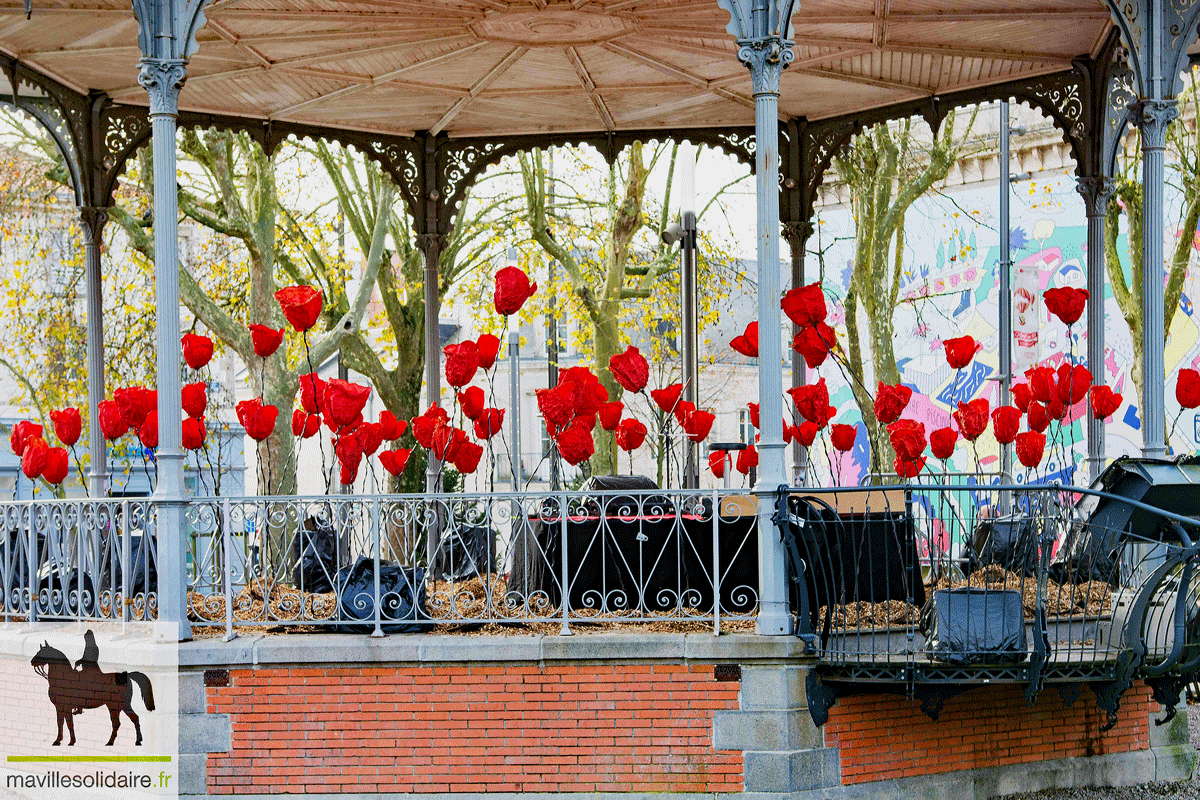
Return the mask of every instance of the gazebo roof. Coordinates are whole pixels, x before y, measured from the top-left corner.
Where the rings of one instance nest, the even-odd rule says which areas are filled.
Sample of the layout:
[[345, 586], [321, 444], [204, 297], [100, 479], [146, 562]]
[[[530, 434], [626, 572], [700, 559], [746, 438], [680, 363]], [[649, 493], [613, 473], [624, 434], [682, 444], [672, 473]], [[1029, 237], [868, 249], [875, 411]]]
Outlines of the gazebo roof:
[[[182, 110], [405, 135], [421, 130], [459, 136], [753, 125], [754, 116], [749, 71], [735, 60], [736, 44], [725, 29], [730, 17], [714, 0], [571, 0], [567, 2], [484, 0], [214, 0], [179, 104]], [[1109, 13], [1099, 0], [1011, 3], [1006, 0], [805, 0], [794, 15], [796, 59], [783, 76], [779, 114], [816, 120], [960, 90], [1064, 71], [1075, 56], [1096, 54], [1110, 28]], [[127, 0], [33, 0], [33, 18], [27, 21], [21, 4], [1, 6], [0, 51], [82, 92], [103, 89], [118, 103], [146, 104], [145, 91], [137, 84], [137, 25]]]

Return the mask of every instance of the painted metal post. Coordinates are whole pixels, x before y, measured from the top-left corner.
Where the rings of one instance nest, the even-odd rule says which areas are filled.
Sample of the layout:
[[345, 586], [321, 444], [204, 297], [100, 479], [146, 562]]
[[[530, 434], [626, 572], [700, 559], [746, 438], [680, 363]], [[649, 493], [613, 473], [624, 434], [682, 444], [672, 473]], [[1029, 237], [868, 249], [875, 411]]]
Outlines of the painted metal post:
[[[791, 256], [791, 287], [796, 288], [805, 285], [805, 248], [807, 240], [813, 229], [811, 221], [800, 223], [789, 223], [784, 226], [784, 235], [788, 243]], [[809, 469], [809, 450], [797, 438], [792, 445], [792, 484], [796, 486], [806, 485]], [[807, 384], [807, 366], [802, 356], [793, 349], [789, 355], [792, 363], [790, 387], [797, 388]], [[793, 338], [800, 333], [800, 326], [793, 324], [791, 328], [791, 334]]]
[[784, 444], [782, 440], [782, 356], [779, 195], [778, 104], [781, 71], [794, 59], [793, 44], [787, 37], [794, 0], [719, 0], [719, 5], [732, 14], [727, 30], [738, 39], [738, 59], [751, 70], [755, 106], [756, 134], [756, 181], [758, 234], [757, 251], [760, 342], [759, 346], [760, 460], [755, 492], [759, 495], [759, 569], [760, 589], [757, 633], [767, 635], [786, 635], [790, 626], [784, 549], [772, 519], [775, 491], [787, 483]]
[[[1000, 101], [999, 159], [1001, 168], [1000, 191], [1000, 210], [999, 316], [999, 371], [1000, 405], [1011, 405], [1012, 367], [1012, 301], [1011, 278], [1012, 267], [1010, 233], [1010, 200], [1011, 190], [1010, 167], [1010, 137], [1009, 106], [1008, 101]], [[1001, 459], [1002, 481], [1006, 480], [1012, 470], [1012, 444], [1006, 444], [1002, 446]], [[1007, 513], [1008, 494], [1001, 494], [1001, 513]]]
[[512, 492], [519, 492], [521, 488], [521, 461], [520, 386], [519, 365], [520, 335], [518, 331], [509, 332], [508, 347], [510, 402], [510, 422], [511, 430], [510, 463], [512, 478]]
[[191, 632], [186, 613], [185, 502], [183, 477], [184, 457], [181, 439], [181, 366], [176, 145], [176, 126], [179, 94], [187, 77], [187, 61], [197, 48], [195, 33], [204, 23], [204, 0], [132, 0], [139, 25], [139, 83], [149, 94], [154, 180], [153, 205], [156, 296], [156, 365], [159, 421], [158, 480], [155, 496], [157, 521], [155, 529], [158, 558], [158, 616], [154, 629], [157, 640], [178, 641], [190, 638]]
[[105, 383], [101, 254], [102, 233], [107, 219], [107, 208], [82, 207], [80, 212], [85, 241], [86, 327], [86, 347], [89, 429], [89, 467], [87, 476], [80, 475], [81, 482], [85, 480], [90, 498], [100, 498], [107, 495], [107, 444], [98, 423], [98, 404], [104, 399], [106, 390]]
[[[1087, 312], [1087, 366], [1097, 384], [1103, 383], [1105, 352], [1104, 310], [1105, 276], [1104, 253], [1105, 214], [1108, 200], [1113, 189], [1113, 179], [1100, 177], [1082, 177], [1077, 179], [1077, 190], [1084, 200], [1087, 223], [1087, 286], [1089, 293]], [[1089, 402], [1087, 415], [1089, 484], [1097, 479], [1105, 466], [1104, 420], [1096, 419]]]
[[[697, 318], [698, 314], [697, 279], [697, 222], [695, 210], [695, 179], [696, 149], [687, 144], [679, 149], [680, 173], [680, 214], [683, 236], [681, 240], [681, 346], [682, 374], [684, 389], [683, 399], [696, 407], [700, 406], [698, 383], [698, 339]], [[685, 435], [683, 439], [684, 463], [681, 484], [682, 488], [699, 488], [699, 470], [698, 445]]]

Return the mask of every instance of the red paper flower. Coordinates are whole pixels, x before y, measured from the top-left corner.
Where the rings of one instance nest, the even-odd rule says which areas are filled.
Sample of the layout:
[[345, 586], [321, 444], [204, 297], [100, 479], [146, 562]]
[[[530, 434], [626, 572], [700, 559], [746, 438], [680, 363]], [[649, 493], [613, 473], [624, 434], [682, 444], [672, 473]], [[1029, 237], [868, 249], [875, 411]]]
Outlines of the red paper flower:
[[237, 418], [245, 430], [247, 435], [256, 441], [261, 441], [269, 437], [274, 429], [279, 411], [274, 405], [263, 405], [261, 398], [250, 399], [238, 403], [235, 408]]
[[182, 408], [188, 417], [198, 419], [204, 416], [207, 405], [207, 386], [205, 382], [201, 381], [183, 385], [181, 395]]
[[1014, 404], [1022, 413], [1027, 413], [1032, 397], [1032, 393], [1028, 383], [1021, 383], [1013, 386], [1011, 390]]
[[357, 472], [361, 463], [363, 455], [358, 441], [352, 436], [342, 436], [337, 441], [334, 448], [339, 465], [339, 480], [344, 485], [351, 485], [357, 477]]
[[106, 440], [112, 441], [121, 437], [128, 431], [129, 427], [121, 415], [119, 404], [114, 400], [105, 400], [98, 403], [97, 413], [102, 434]]
[[1033, 398], [1044, 405], [1050, 402], [1052, 397], [1056, 394], [1056, 377], [1054, 371], [1049, 367], [1042, 366], [1029, 369], [1025, 374], [1029, 382], [1030, 390]]
[[661, 389], [652, 390], [650, 394], [652, 399], [661, 410], [666, 413], [672, 413], [682, 394], [683, 388], [682, 383], [674, 383]]
[[261, 358], [267, 358], [276, 352], [284, 338], [284, 329], [275, 330], [260, 324], [250, 324], [249, 328], [255, 353]]
[[68, 451], [63, 447], [55, 447], [46, 449], [45, 462], [41, 474], [42, 478], [52, 485], [58, 485], [67, 477], [69, 470]]
[[993, 410], [991, 415], [994, 436], [1000, 444], [1010, 444], [1015, 438], [1020, 427], [1021, 413], [1015, 406], [1000, 406]]
[[143, 446], [149, 449], [156, 449], [159, 443], [158, 420], [158, 415], [157, 411], [151, 411], [145, 418], [142, 423], [137, 429], [137, 434]]
[[535, 396], [539, 410], [546, 422], [549, 429], [559, 430], [565, 428], [574, 416], [574, 391], [571, 384], [561, 384], [552, 388], [535, 390]]
[[827, 313], [825, 299], [819, 283], [814, 283], [789, 290], [783, 297], [781, 301], [781, 307], [792, 322], [801, 327], [809, 327], [814, 326], [826, 319]]
[[1030, 469], [1036, 467], [1042, 460], [1046, 438], [1044, 434], [1036, 430], [1032, 430], [1018, 434], [1015, 439], [1015, 447], [1018, 458], [1021, 464]]
[[485, 333], [478, 337], [477, 343], [479, 367], [485, 371], [490, 370], [494, 367], [496, 359], [501, 343], [499, 338], [494, 335]]
[[755, 321], [748, 324], [743, 334], [734, 337], [730, 342], [731, 348], [742, 355], [752, 358], [758, 357], [759, 337], [758, 321]]
[[751, 424], [756, 430], [760, 428], [760, 405], [757, 403], [748, 403], [747, 405], [749, 412], [749, 420]]
[[952, 414], [954, 420], [958, 425], [960, 431], [965, 439], [969, 441], [975, 441], [987, 428], [989, 412], [989, 401], [985, 398], [977, 398], [966, 403], [959, 402], [957, 411]]
[[299, 376], [301, 407], [310, 414], [319, 414], [323, 406], [327, 405], [327, 384], [315, 372]]
[[958, 438], [958, 433], [950, 427], [944, 427], [934, 430], [929, 436], [930, 448], [934, 456], [943, 461], [948, 460], [953, 454]]
[[354, 431], [354, 436], [365, 456], [374, 455], [381, 445], [383, 441], [383, 428], [376, 423], [364, 422], [356, 427]]
[[1066, 414], [1068, 407], [1056, 393], [1046, 405], [1046, 411], [1050, 420], [1055, 421], [1059, 421], [1063, 419]]
[[647, 428], [643, 423], [633, 418], [625, 418], [619, 423], [615, 432], [615, 439], [618, 446], [623, 450], [631, 452], [641, 446], [647, 437]]
[[457, 400], [462, 411], [465, 417], [473, 421], [477, 419], [484, 409], [485, 403], [485, 396], [483, 391], [480, 387], [472, 386], [460, 391], [457, 395]]
[[403, 472], [407, 465], [411, 453], [411, 449], [399, 448], [395, 450], [385, 450], [380, 453], [378, 458], [381, 465], [390, 475], [398, 475]]
[[689, 413], [682, 425], [684, 431], [690, 441], [697, 443], [703, 441], [710, 433], [715, 417], [713, 413], [703, 410], [696, 410]]
[[980, 346], [973, 337], [968, 335], [943, 341], [945, 357], [950, 367], [956, 370], [962, 369], [969, 365]]
[[313, 327], [319, 318], [323, 303], [322, 293], [310, 286], [290, 286], [279, 290], [275, 294], [286, 319], [297, 332], [304, 332]]
[[21, 470], [29, 480], [35, 480], [42, 475], [46, 464], [49, 448], [44, 440], [40, 436], [30, 438], [26, 443], [21, 458]]
[[479, 464], [483, 451], [483, 447], [475, 442], [464, 441], [458, 449], [455, 455], [454, 464], [455, 468], [462, 474], [471, 474], [475, 472]]
[[594, 452], [594, 441], [591, 432], [579, 426], [570, 426], [559, 434], [557, 441], [558, 448], [562, 459], [572, 466], [576, 466], [591, 457]]
[[609, 400], [607, 389], [602, 385], [597, 377], [586, 367], [576, 366], [562, 370], [559, 377], [560, 386], [568, 386], [572, 396], [571, 402], [575, 416], [591, 416], [597, 414], [602, 404]]
[[821, 378], [816, 384], [794, 387], [787, 391], [792, 398], [797, 412], [804, 418], [816, 424], [819, 429], [824, 428], [830, 418], [829, 395], [825, 380]]
[[80, 439], [82, 422], [79, 408], [69, 407], [61, 410], [51, 410], [50, 415], [51, 421], [57, 437], [62, 444], [68, 447], [72, 446]]
[[631, 345], [627, 347], [625, 352], [611, 357], [608, 365], [610, 371], [617, 382], [624, 390], [635, 393], [642, 391], [648, 381], [649, 373], [648, 363], [637, 348]]
[[182, 445], [187, 450], [198, 450], [203, 446], [206, 435], [206, 428], [202, 419], [189, 417], [183, 420], [182, 425]]
[[1092, 377], [1090, 372], [1084, 365], [1076, 365], [1072, 366], [1064, 363], [1058, 369], [1057, 393], [1058, 397], [1065, 406], [1070, 406], [1084, 399], [1091, 385]]
[[1106, 419], [1118, 410], [1123, 399], [1122, 394], [1114, 393], [1107, 385], [1099, 384], [1091, 388], [1090, 399], [1094, 417], [1101, 420]]
[[14, 453], [18, 456], [23, 455], [24, 450], [30, 440], [43, 437], [43, 426], [24, 419], [14, 425], [10, 435], [10, 445]]
[[497, 313], [507, 316], [516, 313], [537, 290], [537, 283], [531, 283], [528, 276], [520, 269], [514, 266], [509, 266], [498, 271], [495, 276], [494, 303]]
[[471, 381], [479, 366], [479, 357], [477, 345], [472, 341], [468, 340], [456, 345], [447, 345], [442, 349], [445, 356], [445, 374], [448, 385], [456, 388], [464, 386]]
[[1065, 325], [1071, 325], [1080, 318], [1086, 307], [1086, 303], [1089, 297], [1089, 292], [1085, 289], [1069, 287], [1049, 288], [1042, 294], [1048, 311], [1059, 318]]
[[726, 463], [726, 451], [711, 451], [708, 457], [708, 463], [710, 470], [715, 477], [719, 479], [723, 479], [725, 473]]
[[911, 461], [919, 458], [926, 446], [926, 437], [924, 425], [913, 420], [902, 419], [894, 422], [887, 426], [887, 430], [890, 442], [898, 457]]
[[923, 456], [915, 459], [906, 459], [896, 455], [893, 466], [895, 473], [900, 477], [904, 479], [911, 479], [916, 477], [922, 470], [926, 464], [926, 460]]
[[1036, 432], [1043, 432], [1048, 426], [1050, 421], [1050, 417], [1045, 406], [1035, 400], [1030, 402], [1027, 414], [1027, 423], [1029, 428]]
[[490, 439], [501, 430], [505, 413], [505, 409], [487, 408], [481, 414], [474, 422], [474, 431], [478, 439]]
[[303, 409], [295, 409], [292, 418], [292, 430], [293, 436], [303, 439], [310, 438], [318, 432], [321, 421], [319, 415], [306, 413]]
[[735, 467], [738, 471], [744, 475], [749, 473], [750, 469], [758, 467], [759, 461], [759, 455], [757, 450], [754, 445], [750, 445], [738, 452]]
[[619, 401], [613, 401], [602, 404], [598, 412], [598, 417], [602, 428], [609, 431], [615, 431], [623, 413], [624, 407], [623, 403]]
[[1183, 409], [1190, 409], [1200, 407], [1200, 372], [1194, 369], [1187, 368], [1179, 370], [1176, 388], [1176, 398]]
[[326, 422], [334, 429], [344, 428], [358, 421], [370, 395], [369, 387], [334, 378], [328, 381], [326, 393], [327, 407], [325, 411]]
[[400, 438], [407, 428], [407, 422], [396, 418], [390, 410], [385, 409], [380, 412], [378, 421], [382, 428], [384, 439], [390, 441], [394, 441]]
[[188, 332], [181, 337], [182, 350], [185, 361], [192, 369], [199, 370], [209, 362], [213, 354], [213, 342], [209, 337]]
[[467, 442], [467, 433], [461, 429], [442, 422], [437, 425], [434, 431], [432, 452], [437, 459], [453, 463], [454, 462], [463, 443]]
[[814, 326], [805, 327], [799, 331], [793, 339], [792, 348], [803, 357], [807, 367], [815, 369], [824, 363], [835, 340], [835, 335], [832, 328], [822, 321]]
[[794, 435], [803, 447], [811, 447], [815, 441], [815, 439], [821, 428], [814, 422], [806, 420], [796, 427]]
[[119, 388], [114, 391], [114, 398], [118, 405], [123, 419], [130, 428], [138, 428], [144, 420], [147, 414], [156, 407], [156, 393], [142, 386], [132, 386], [124, 388]]
[[896, 421], [907, 406], [913, 393], [911, 388], [902, 384], [888, 385], [880, 381], [877, 388], [877, 392], [874, 402], [874, 412], [877, 420], [882, 424], [887, 425]]
[[413, 418], [411, 422], [414, 438], [421, 447], [428, 449], [433, 446], [433, 435], [438, 424], [447, 422], [447, 416], [444, 410], [436, 406], [431, 406], [421, 415]]
[[843, 452], [847, 452], [853, 449], [857, 436], [857, 426], [845, 424], [835, 424], [831, 426], [830, 439], [834, 449]]

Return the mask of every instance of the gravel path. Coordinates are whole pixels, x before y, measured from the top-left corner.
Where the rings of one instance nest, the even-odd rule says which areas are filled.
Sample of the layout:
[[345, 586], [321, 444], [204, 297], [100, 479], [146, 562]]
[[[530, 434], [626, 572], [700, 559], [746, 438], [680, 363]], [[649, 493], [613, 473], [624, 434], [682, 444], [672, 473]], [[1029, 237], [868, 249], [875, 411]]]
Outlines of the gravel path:
[[[1174, 783], [1156, 782], [1121, 788], [1090, 788], [1062, 789], [1023, 793], [1006, 796], [1006, 800], [1187, 800], [1200, 800], [1200, 775], [1196, 775], [1192, 780]], [[1186, 707], [1191, 743], [1200, 750], [1200, 705], [1191, 705]]]

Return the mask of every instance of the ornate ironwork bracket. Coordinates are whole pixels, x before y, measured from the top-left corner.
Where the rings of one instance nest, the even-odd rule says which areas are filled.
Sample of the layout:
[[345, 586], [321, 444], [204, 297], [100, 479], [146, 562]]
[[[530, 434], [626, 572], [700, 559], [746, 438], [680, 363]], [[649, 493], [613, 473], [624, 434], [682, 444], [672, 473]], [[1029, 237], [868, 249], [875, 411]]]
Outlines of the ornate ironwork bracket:
[[1076, 683], [1059, 683], [1056, 687], [1061, 699], [1065, 706], [1070, 707], [1081, 697], [1082, 684]]
[[1179, 697], [1181, 693], [1191, 681], [1195, 680], [1196, 675], [1189, 675], [1164, 676], [1146, 679], [1146, 683], [1152, 688], [1152, 699], [1162, 705], [1166, 713], [1166, 717], [1155, 721], [1156, 726], [1160, 726], [1169, 722], [1176, 716]]
[[840, 693], [834, 688], [823, 683], [816, 671], [810, 670], [806, 677], [806, 694], [808, 709], [815, 726], [822, 727], [828, 720], [828, 712], [836, 703]]

